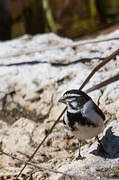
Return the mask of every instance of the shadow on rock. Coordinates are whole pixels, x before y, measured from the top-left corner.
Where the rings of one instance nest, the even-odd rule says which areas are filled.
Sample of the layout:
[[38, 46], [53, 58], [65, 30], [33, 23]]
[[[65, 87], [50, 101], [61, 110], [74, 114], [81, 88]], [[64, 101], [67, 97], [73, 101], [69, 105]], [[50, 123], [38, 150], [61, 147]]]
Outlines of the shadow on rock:
[[102, 139], [100, 140], [103, 146], [105, 151], [106, 151], [106, 153], [102, 152], [102, 148], [101, 147], [99, 143], [98, 145], [97, 150], [92, 151], [91, 153], [97, 156], [99, 156], [99, 155], [103, 157], [112, 159], [119, 158], [119, 136], [114, 135], [112, 131], [112, 127], [109, 127], [106, 131], [106, 132]]

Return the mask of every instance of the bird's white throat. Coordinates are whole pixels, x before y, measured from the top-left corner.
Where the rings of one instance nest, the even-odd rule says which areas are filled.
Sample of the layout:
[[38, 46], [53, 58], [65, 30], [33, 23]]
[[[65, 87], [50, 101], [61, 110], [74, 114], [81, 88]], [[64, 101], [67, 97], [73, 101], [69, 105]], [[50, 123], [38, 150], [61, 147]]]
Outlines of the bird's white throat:
[[78, 105], [77, 101], [73, 101], [70, 106], [70, 104], [68, 104], [68, 112], [72, 113], [76, 113], [80, 111], [79, 105]]

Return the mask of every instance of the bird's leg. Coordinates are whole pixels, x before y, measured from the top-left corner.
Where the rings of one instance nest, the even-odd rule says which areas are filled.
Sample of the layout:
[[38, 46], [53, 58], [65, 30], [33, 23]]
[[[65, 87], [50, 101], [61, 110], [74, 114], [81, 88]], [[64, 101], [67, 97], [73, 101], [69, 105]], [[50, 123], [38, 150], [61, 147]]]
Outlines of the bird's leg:
[[79, 147], [78, 157], [81, 157], [80, 151], [80, 147], [81, 143], [80, 139], [78, 139], [78, 143]]
[[96, 138], [100, 146], [100, 149], [104, 156], [105, 156], [109, 153], [106, 152], [102, 143], [99, 139], [98, 136]]
[[79, 138], [78, 141], [79, 148], [78, 157], [75, 159], [80, 160], [82, 160], [86, 157], [82, 157], [80, 153], [80, 146], [81, 142]]

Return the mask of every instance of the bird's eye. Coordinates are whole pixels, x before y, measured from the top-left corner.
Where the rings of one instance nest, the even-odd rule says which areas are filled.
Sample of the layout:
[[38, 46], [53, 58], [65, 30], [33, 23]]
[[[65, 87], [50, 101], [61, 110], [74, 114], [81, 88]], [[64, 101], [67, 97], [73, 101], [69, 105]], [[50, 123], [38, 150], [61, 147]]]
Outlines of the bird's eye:
[[83, 105], [86, 101], [86, 99], [84, 97], [80, 96], [76, 98], [78, 99], [77, 100], [80, 105]]

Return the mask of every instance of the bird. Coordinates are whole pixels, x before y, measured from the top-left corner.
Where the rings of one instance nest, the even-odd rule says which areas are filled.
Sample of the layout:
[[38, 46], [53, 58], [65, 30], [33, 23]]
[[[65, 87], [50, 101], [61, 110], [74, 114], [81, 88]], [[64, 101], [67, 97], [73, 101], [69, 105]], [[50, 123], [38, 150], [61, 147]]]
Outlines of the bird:
[[77, 159], [83, 159], [85, 158], [81, 156], [80, 149], [80, 144], [82, 140], [90, 139], [94, 137], [97, 139], [99, 144], [100, 144], [100, 148], [103, 152], [105, 154], [106, 152], [101, 141], [99, 140], [98, 135], [104, 130], [104, 126], [105, 116], [101, 109], [95, 104], [91, 97], [86, 94], [85, 92], [78, 89], [72, 89], [67, 91], [60, 97], [60, 98], [58, 101], [65, 104], [67, 108], [65, 112], [64, 118], [64, 122], [65, 124], [72, 133], [74, 136], [78, 138], [79, 148], [78, 156]]

